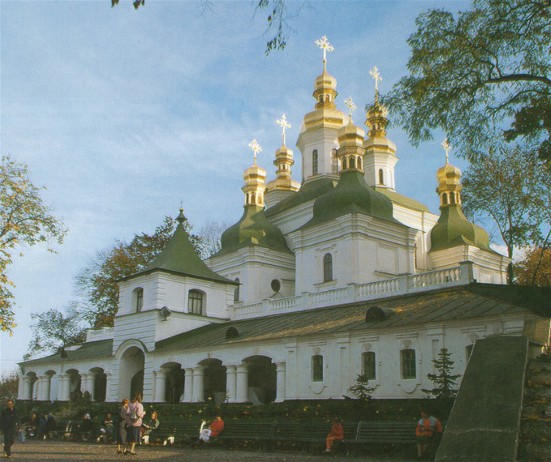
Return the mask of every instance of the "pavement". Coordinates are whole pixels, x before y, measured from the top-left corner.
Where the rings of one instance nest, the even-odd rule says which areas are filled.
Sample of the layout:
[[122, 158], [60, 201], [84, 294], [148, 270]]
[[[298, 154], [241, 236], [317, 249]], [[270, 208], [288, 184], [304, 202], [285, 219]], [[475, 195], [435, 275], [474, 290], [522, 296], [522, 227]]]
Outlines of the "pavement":
[[12, 449], [12, 458], [1, 460], [11, 460], [20, 462], [53, 461], [75, 462], [88, 461], [114, 462], [133, 461], [178, 462], [186, 461], [195, 462], [295, 462], [312, 462], [316, 461], [337, 462], [412, 462], [416, 460], [414, 453], [409, 457], [387, 454], [352, 456], [337, 455], [329, 454], [309, 455], [298, 453], [268, 452], [262, 452], [216, 448], [212, 449], [208, 448], [194, 449], [174, 447], [150, 446], [136, 446], [136, 455], [121, 455], [116, 453], [116, 445], [103, 444], [55, 441], [28, 441], [24, 443], [16, 443]]

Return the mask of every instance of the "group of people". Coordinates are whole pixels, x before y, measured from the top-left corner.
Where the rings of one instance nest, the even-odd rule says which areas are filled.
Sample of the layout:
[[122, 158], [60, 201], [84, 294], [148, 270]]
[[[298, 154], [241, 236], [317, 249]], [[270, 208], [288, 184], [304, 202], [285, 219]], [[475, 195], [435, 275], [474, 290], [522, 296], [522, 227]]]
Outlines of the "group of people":
[[143, 420], [146, 414], [142, 402], [141, 394], [137, 393], [131, 401], [127, 399], [123, 399], [119, 408], [118, 413], [119, 418], [116, 436], [117, 438], [117, 454], [135, 454], [135, 446], [143, 441], [147, 444], [153, 431], [159, 427], [160, 423], [157, 412], [152, 411], [150, 420], [146, 423]]

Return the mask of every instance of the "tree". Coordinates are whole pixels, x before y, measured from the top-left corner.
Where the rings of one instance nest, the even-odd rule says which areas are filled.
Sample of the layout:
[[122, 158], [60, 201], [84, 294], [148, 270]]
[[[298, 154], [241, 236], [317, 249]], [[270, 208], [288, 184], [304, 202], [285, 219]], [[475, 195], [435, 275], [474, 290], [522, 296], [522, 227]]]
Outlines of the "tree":
[[465, 213], [471, 218], [491, 219], [495, 224], [507, 248], [508, 257], [513, 258], [515, 248], [527, 245], [542, 240], [542, 225], [551, 223], [550, 209], [551, 205], [549, 186], [551, 182], [551, 172], [541, 167], [541, 163], [530, 153], [515, 146], [502, 148], [496, 151], [491, 151], [478, 162], [471, 164], [466, 171], [462, 179], [463, 187], [462, 200]]
[[40, 194], [44, 187], [37, 187], [31, 182], [27, 165], [12, 160], [9, 156], [3, 156], [0, 165], [0, 329], [11, 333], [15, 326], [14, 303], [14, 297], [10, 290], [13, 285], [7, 275], [7, 269], [12, 262], [13, 252], [17, 250], [21, 257], [24, 249], [42, 242], [61, 244], [66, 233], [63, 223], [51, 214], [51, 209], [43, 203]]
[[540, 247], [534, 247], [528, 250], [524, 258], [515, 265], [515, 272], [518, 285], [527, 285], [543, 287], [551, 287], [551, 249]]
[[[255, 0], [255, 11], [269, 12], [266, 18], [267, 22], [266, 33], [271, 34], [271, 38], [267, 41], [265, 53], [267, 56], [271, 51], [282, 50], [287, 46], [289, 25], [288, 23], [289, 19], [299, 13], [302, 8], [309, 3], [306, 0], [292, 5], [296, 13], [289, 13], [289, 2], [286, 0]], [[141, 6], [145, 6], [145, 0], [132, 0], [132, 4], [136, 10]], [[111, 0], [111, 6], [113, 7], [119, 4], [119, 0]], [[205, 0], [205, 6], [208, 7], [210, 2]]]
[[13, 371], [8, 375], [0, 378], [0, 401], [5, 402], [9, 399], [16, 399], [18, 394], [18, 389], [19, 379], [18, 375], [16, 371]]
[[32, 332], [32, 337], [27, 352], [23, 358], [26, 360], [36, 355], [46, 353], [60, 352], [66, 347], [71, 345], [83, 343], [86, 338], [86, 331], [82, 324], [82, 319], [75, 306], [71, 306], [67, 309], [65, 314], [55, 309], [51, 309], [45, 312], [31, 314], [31, 318], [35, 321], [31, 326]]
[[[172, 236], [176, 226], [176, 221], [170, 217], [165, 217], [163, 222], [151, 235], [143, 233], [135, 236], [129, 243], [118, 241], [111, 248], [99, 251], [93, 260], [77, 274], [76, 283], [77, 289], [82, 296], [83, 302], [80, 309], [83, 317], [94, 328], [112, 326], [118, 303], [119, 289], [117, 281], [122, 278], [143, 270], [164, 248]], [[201, 245], [200, 238], [192, 234], [190, 223], [186, 220], [183, 225], [190, 236], [190, 240], [197, 250], [201, 252]]]
[[355, 381], [354, 385], [348, 388], [348, 393], [352, 394], [352, 397], [366, 403], [370, 402], [373, 399], [372, 396], [373, 391], [374, 393], [375, 387], [369, 387], [369, 381], [366, 375], [358, 375]]
[[431, 389], [422, 389], [421, 391], [434, 398], [443, 399], [455, 398], [457, 391], [456, 381], [461, 375], [451, 373], [453, 369], [454, 361], [451, 360], [451, 353], [446, 348], [442, 348], [438, 354], [438, 358], [433, 360], [433, 364], [436, 371], [435, 375], [431, 373], [427, 374], [428, 379], [433, 383], [434, 387]]
[[[383, 100], [396, 117], [397, 121], [408, 133], [413, 144], [432, 139], [432, 130], [442, 129], [454, 145], [469, 159], [478, 159], [486, 154], [486, 148], [497, 142], [513, 140], [519, 136], [536, 147], [539, 157], [550, 166], [551, 156], [551, 88], [549, 51], [551, 27], [551, 0], [474, 0], [472, 9], [458, 13], [456, 18], [452, 13], [442, 10], [430, 10], [420, 15], [416, 21], [418, 29], [408, 40], [411, 50], [411, 56], [408, 62], [409, 75], [401, 79]], [[508, 130], [502, 129], [508, 125], [512, 127]]]
[[221, 250], [221, 239], [222, 233], [230, 226], [225, 223], [220, 223], [213, 221], [209, 221], [200, 229], [199, 237], [201, 241], [200, 248], [200, 255], [202, 259], [207, 259]]

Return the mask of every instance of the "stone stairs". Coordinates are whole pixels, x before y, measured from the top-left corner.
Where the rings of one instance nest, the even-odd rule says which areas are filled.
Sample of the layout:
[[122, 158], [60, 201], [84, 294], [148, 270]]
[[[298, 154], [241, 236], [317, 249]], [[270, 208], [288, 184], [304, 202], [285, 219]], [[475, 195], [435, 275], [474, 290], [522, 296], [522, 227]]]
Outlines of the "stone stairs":
[[527, 367], [524, 397], [521, 417], [520, 438], [519, 445], [518, 460], [524, 462], [551, 462], [551, 356], [543, 355], [538, 358], [529, 360]]

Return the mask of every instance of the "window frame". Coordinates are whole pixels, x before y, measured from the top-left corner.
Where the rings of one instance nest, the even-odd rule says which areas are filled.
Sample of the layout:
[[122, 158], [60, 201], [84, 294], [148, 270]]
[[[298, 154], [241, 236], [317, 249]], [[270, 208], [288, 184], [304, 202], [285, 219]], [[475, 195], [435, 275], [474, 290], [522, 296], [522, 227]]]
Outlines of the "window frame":
[[312, 382], [323, 382], [324, 378], [324, 373], [323, 369], [324, 365], [324, 360], [323, 355], [317, 354], [312, 356], [311, 361], [311, 366], [312, 374], [311, 376]]
[[190, 289], [188, 292], [188, 312], [192, 314], [203, 315], [205, 310], [205, 293], [197, 289]]
[[[377, 376], [376, 357], [375, 352], [371, 351], [367, 351], [362, 353], [362, 373], [366, 378], [368, 380], [376, 380]], [[369, 357], [372, 360], [368, 360]]]
[[416, 350], [412, 348], [405, 348], [400, 351], [400, 355], [401, 375], [402, 379], [417, 379], [417, 369], [416, 354]]
[[328, 252], [324, 255], [323, 260], [323, 282], [330, 282], [334, 280], [333, 271], [333, 258], [332, 254]]

